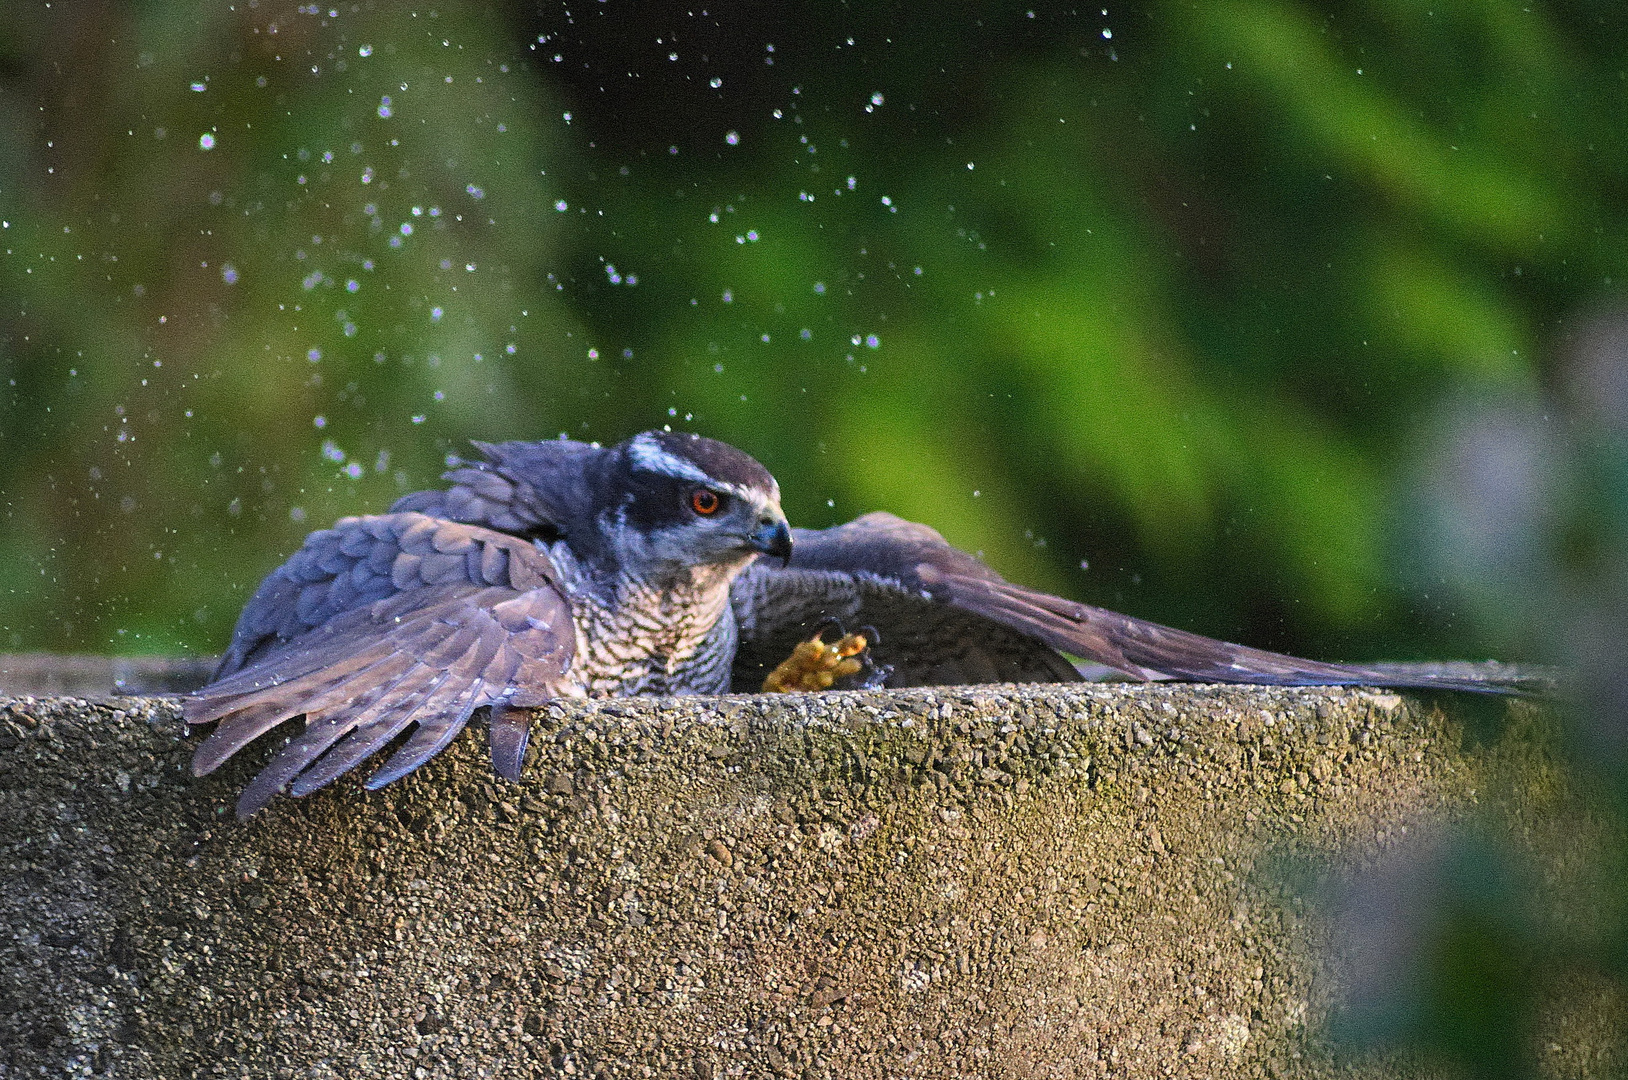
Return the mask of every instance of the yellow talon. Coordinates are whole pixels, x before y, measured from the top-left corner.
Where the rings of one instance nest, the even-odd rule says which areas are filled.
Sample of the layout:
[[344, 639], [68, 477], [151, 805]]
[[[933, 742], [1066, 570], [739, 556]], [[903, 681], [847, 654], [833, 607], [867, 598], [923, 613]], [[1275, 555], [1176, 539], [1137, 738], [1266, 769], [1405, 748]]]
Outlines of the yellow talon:
[[764, 680], [761, 690], [766, 693], [807, 692], [829, 689], [836, 679], [856, 674], [865, 668], [858, 656], [871, 644], [863, 633], [851, 633], [830, 644], [823, 642], [823, 628], [811, 638], [796, 645], [790, 656], [773, 670]]

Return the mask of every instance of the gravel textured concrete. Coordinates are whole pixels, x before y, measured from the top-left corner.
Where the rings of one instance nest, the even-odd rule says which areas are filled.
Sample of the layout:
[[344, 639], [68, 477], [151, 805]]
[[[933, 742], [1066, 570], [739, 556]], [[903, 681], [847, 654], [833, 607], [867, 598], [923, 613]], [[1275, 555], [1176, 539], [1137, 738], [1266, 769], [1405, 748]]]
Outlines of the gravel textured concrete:
[[[1494, 791], [1522, 806], [1540, 805], [1556, 785], [1535, 710], [1521, 704], [1499, 739], [1472, 746], [1441, 712], [1420, 699], [1358, 690], [1112, 685], [966, 688], [875, 693], [613, 701], [540, 712], [526, 781], [510, 785], [491, 776], [477, 731], [401, 784], [370, 794], [351, 781], [236, 823], [231, 803], [257, 760], [192, 779], [189, 741], [173, 699], [11, 699], [0, 714], [0, 1077], [898, 1076], [1311, 1075], [1334, 1069], [1315, 1034], [1329, 990], [1307, 953], [1327, 936], [1280, 870], [1307, 853], [1359, 868], [1410, 830], [1455, 818]], [[1593, 1013], [1553, 1020], [1584, 1042]]]

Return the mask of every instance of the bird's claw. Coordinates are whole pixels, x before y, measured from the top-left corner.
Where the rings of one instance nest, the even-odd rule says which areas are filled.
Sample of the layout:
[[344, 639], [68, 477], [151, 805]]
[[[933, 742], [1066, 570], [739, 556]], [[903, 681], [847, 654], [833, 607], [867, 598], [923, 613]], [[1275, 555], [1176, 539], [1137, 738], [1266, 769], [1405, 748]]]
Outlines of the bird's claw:
[[[855, 633], [846, 633], [840, 621], [834, 618], [827, 618], [820, 623], [813, 636], [797, 645], [789, 657], [774, 669], [764, 680], [762, 691], [766, 693], [806, 692], [829, 689], [840, 679], [855, 689], [873, 689], [881, 686], [894, 669], [888, 665], [876, 665], [868, 649], [880, 641], [880, 635], [873, 626], [865, 626]], [[835, 641], [828, 643], [823, 639], [829, 631], [838, 635]]]

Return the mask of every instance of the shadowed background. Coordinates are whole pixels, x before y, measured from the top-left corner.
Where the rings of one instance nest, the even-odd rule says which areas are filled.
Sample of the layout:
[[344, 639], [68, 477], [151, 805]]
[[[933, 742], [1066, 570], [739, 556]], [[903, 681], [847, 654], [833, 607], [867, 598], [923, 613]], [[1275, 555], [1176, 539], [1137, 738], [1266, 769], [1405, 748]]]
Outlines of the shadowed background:
[[[312, 529], [429, 485], [466, 440], [571, 436], [610, 442], [664, 422], [738, 443], [777, 473], [794, 523], [822, 526], [882, 507], [928, 523], [1022, 582], [1213, 635], [1329, 659], [1484, 657], [1569, 660], [1592, 674], [1577, 744], [1613, 767], [1621, 748], [1623, 551], [1628, 507], [1628, 331], [1612, 313], [1628, 261], [1628, 11], [1619, 3], [1173, 3], [1120, 6], [631, 4], [152, 3], [13, 4], [0, 32], [0, 651], [216, 652], [250, 589]], [[1565, 955], [1625, 956], [1615, 922], [1603, 934]], [[1509, 1031], [1502, 1006], [1454, 1020], [1465, 1031]], [[1512, 1050], [1470, 1063], [1493, 1073], [1525, 1052]]]

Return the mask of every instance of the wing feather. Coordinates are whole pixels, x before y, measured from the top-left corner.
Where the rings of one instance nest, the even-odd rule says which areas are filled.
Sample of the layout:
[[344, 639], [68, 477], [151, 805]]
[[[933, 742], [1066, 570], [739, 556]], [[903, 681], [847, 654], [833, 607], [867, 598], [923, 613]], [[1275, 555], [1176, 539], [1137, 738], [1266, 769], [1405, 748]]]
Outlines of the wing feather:
[[494, 768], [503, 777], [510, 780], [519, 780], [529, 737], [529, 724], [525, 711], [507, 708], [502, 702], [492, 705], [489, 723], [489, 749]]
[[499, 702], [542, 703], [559, 692], [574, 653], [575, 633], [569, 603], [547, 554], [528, 541], [478, 526], [407, 512], [344, 520], [316, 535], [259, 589], [243, 615], [220, 677], [184, 703], [189, 723], [219, 722], [194, 753], [194, 772], [207, 773], [286, 720], [304, 714], [307, 725], [242, 792], [239, 814], [253, 813], [286, 787], [298, 796], [329, 783], [416, 725], [402, 746], [369, 782], [375, 788], [417, 768], [447, 745], [477, 708]]
[[731, 598], [742, 637], [735, 670], [738, 689], [755, 689], [763, 674], [830, 615], [857, 625], [871, 622], [881, 633], [875, 657], [897, 668], [888, 686], [940, 682], [994, 669], [1002, 680], [1035, 681], [1061, 671], [1066, 653], [1139, 680], [1167, 679], [1283, 685], [1366, 685], [1504, 693], [1541, 692], [1554, 686], [1552, 672], [1498, 664], [1410, 665], [1325, 663], [1226, 642], [1013, 585], [971, 556], [950, 546], [933, 529], [877, 512], [831, 529], [794, 531], [794, 553], [788, 568], [755, 564], [738, 581]]
[[427, 699], [415, 731], [381, 768], [364, 783], [369, 790], [375, 790], [410, 773], [443, 749], [460, 732], [479, 703], [484, 681], [477, 679], [466, 685], [449, 678], [436, 694]]
[[[271, 763], [256, 776], [240, 795], [237, 810], [239, 816], [244, 817], [265, 805], [293, 779], [367, 717], [371, 711], [401, 684], [416, 663], [409, 658], [398, 654], [391, 658], [397, 671], [393, 675], [383, 676], [345, 711], [317, 715], [317, 719], [309, 721], [305, 732], [285, 746]], [[322, 709], [322, 702], [314, 702], [309, 706], [314, 710]]]
[[424, 705], [446, 680], [445, 674], [420, 665], [412, 673], [415, 677], [405, 693], [393, 694], [381, 701], [336, 745], [293, 781], [290, 793], [298, 798], [327, 785], [388, 744], [413, 722]]

